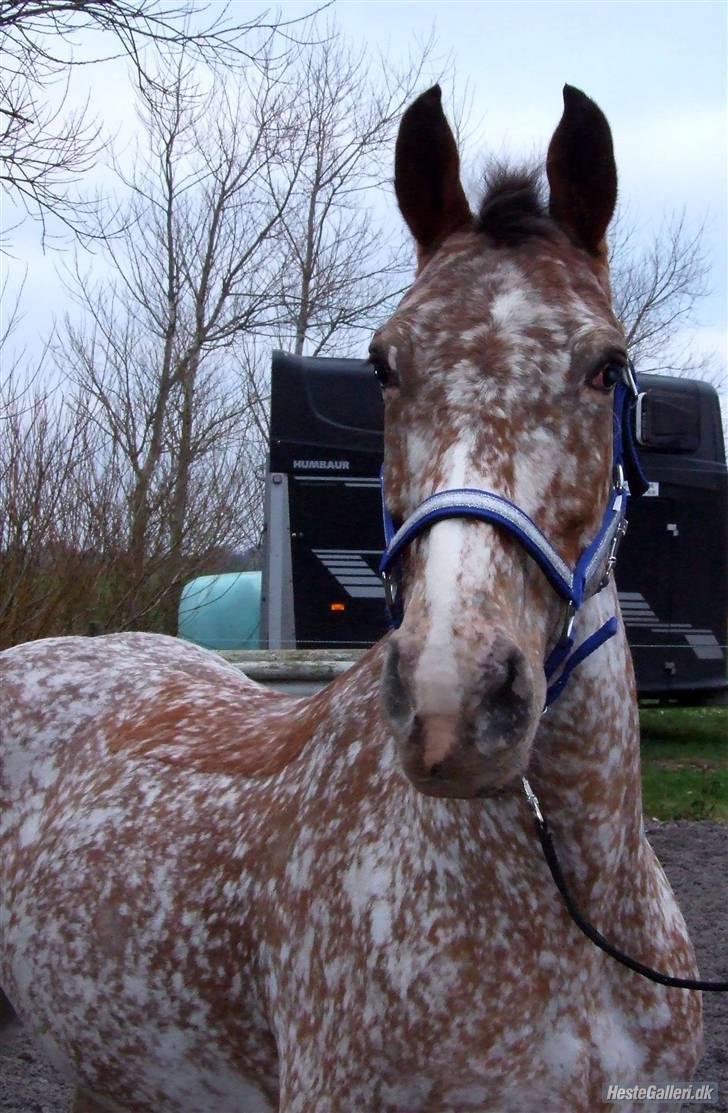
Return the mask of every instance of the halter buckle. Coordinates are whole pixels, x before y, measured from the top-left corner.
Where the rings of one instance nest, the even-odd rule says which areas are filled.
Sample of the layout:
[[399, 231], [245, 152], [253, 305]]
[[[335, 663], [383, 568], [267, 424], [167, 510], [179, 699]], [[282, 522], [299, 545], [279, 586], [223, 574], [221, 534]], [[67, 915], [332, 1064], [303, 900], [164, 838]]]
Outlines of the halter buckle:
[[572, 638], [574, 624], [577, 612], [577, 606], [569, 600], [563, 627], [559, 640], [559, 644], [565, 640], [571, 640]]
[[384, 590], [385, 600], [387, 607], [390, 611], [395, 607], [398, 593], [398, 585], [394, 576], [388, 571], [382, 571], [380, 574]]
[[540, 808], [539, 800], [526, 777], [522, 775], [522, 785], [526, 798], [536, 820], [539, 825], [544, 825], [544, 818]]
[[612, 540], [605, 567], [605, 571], [599, 586], [598, 590], [602, 590], [608, 584], [616, 564], [619, 548], [628, 528], [627, 518], [623, 518], [619, 524]]
[[623, 382], [634, 399], [636, 400], [639, 393], [634, 372], [634, 365], [631, 360], [629, 360], [623, 370]]

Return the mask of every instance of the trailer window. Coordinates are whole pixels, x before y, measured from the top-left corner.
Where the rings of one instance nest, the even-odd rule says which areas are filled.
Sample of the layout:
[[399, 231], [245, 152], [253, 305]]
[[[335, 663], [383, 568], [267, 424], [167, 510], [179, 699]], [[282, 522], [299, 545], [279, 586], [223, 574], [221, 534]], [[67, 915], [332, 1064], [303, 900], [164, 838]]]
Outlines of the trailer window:
[[640, 397], [637, 410], [637, 437], [639, 444], [657, 451], [682, 452], [694, 452], [700, 445], [700, 399], [697, 392], [659, 387], [652, 387]]

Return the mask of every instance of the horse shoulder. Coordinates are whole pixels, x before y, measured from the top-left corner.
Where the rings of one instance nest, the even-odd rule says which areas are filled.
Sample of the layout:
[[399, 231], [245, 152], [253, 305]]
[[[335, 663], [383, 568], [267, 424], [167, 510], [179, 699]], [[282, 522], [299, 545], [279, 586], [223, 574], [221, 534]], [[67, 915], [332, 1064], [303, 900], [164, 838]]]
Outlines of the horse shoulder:
[[118, 716], [109, 735], [109, 746], [113, 752], [136, 758], [153, 759], [197, 772], [254, 777], [272, 776], [283, 769], [299, 755], [311, 733], [311, 715], [307, 699], [295, 699], [261, 687], [233, 670], [226, 674], [190, 676], [175, 674], [168, 676], [140, 705], [118, 709]]
[[0, 654], [0, 721], [3, 725], [0, 760], [4, 793], [12, 798], [29, 776], [42, 776], [42, 765], [56, 761], [68, 748], [89, 745], [97, 761], [104, 751], [130, 758], [150, 758], [195, 771], [256, 777], [274, 775], [299, 754], [311, 732], [311, 717], [306, 700], [294, 699], [261, 687], [216, 654], [175, 638], [134, 633], [94, 638], [53, 638], [14, 647]]
[[366, 734], [379, 710], [372, 711], [379, 685], [380, 646], [371, 647], [355, 666], [309, 697], [294, 698], [256, 684], [232, 666], [219, 667], [218, 658], [209, 672], [199, 668], [194, 676], [171, 673], [149, 698], [135, 707], [123, 709], [109, 744], [115, 752], [154, 759], [204, 773], [218, 773], [249, 777], [268, 777], [279, 773], [301, 755], [308, 742], [331, 730], [332, 716], [353, 714], [356, 706], [367, 722], [358, 725]]

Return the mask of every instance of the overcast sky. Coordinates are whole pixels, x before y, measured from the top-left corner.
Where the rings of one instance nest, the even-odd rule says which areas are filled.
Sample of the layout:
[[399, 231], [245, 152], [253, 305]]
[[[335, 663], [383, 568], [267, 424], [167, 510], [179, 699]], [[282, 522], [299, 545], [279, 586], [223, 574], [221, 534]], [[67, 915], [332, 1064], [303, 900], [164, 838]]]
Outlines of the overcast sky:
[[[344, 0], [336, 6], [338, 23], [356, 39], [376, 47], [404, 52], [414, 37], [424, 38], [434, 25], [441, 55], [448, 60], [443, 76], [453, 71], [460, 87], [467, 83], [472, 92], [474, 115], [480, 122], [469, 144], [469, 155], [506, 150], [515, 155], [543, 153], [562, 111], [561, 89], [565, 82], [576, 85], [597, 101], [609, 119], [613, 133], [620, 180], [620, 202], [647, 237], [668, 216], [685, 208], [690, 222], [706, 227], [705, 244], [712, 257], [711, 294], [703, 306], [698, 347], [717, 348], [726, 362], [728, 205], [727, 6], [723, 0], [663, 0], [554, 2], [550, 0], [490, 2], [479, 0], [416, 0], [409, 2]], [[301, 10], [297, 2], [284, 5], [284, 10]]]
[[[705, 224], [705, 245], [712, 257], [711, 294], [703, 303], [699, 325], [689, 339], [699, 349], [718, 350], [726, 362], [728, 284], [726, 280], [728, 230], [726, 77], [728, 61], [725, 0], [642, 0], [630, 2], [528, 0], [338, 0], [332, 8], [335, 21], [352, 42], [370, 48], [372, 67], [378, 67], [380, 50], [396, 60], [435, 31], [438, 47], [430, 76], [471, 92], [473, 125], [467, 155], [472, 164], [488, 151], [530, 156], [544, 151], [561, 112], [563, 82], [577, 85], [600, 104], [612, 126], [620, 178], [620, 201], [647, 239], [671, 213], [685, 209], [692, 225]], [[32, 344], [66, 308], [63, 283], [56, 274], [57, 256], [41, 254], [36, 233], [27, 226], [14, 236], [16, 258], [9, 263], [16, 276], [29, 263], [22, 337]], [[133, 112], [133, 96], [122, 68], [108, 65], [87, 70], [83, 80], [91, 80], [94, 100], [110, 129], [123, 128]], [[284, 15], [303, 14], [312, 5], [294, 0], [281, 4]], [[237, 0], [237, 7], [257, 14], [262, 5]]]

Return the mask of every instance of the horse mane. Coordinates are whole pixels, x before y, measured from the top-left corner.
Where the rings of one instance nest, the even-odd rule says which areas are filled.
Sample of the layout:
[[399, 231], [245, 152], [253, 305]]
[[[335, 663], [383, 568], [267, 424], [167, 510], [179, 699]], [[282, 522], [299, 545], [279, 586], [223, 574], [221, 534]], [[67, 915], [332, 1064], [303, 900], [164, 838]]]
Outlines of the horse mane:
[[488, 236], [496, 246], [516, 246], [533, 237], [553, 239], [556, 235], [557, 228], [549, 213], [544, 190], [542, 173], [538, 168], [529, 166], [515, 167], [499, 162], [493, 162], [487, 168], [484, 175], [485, 191], [475, 222], [475, 230]]

